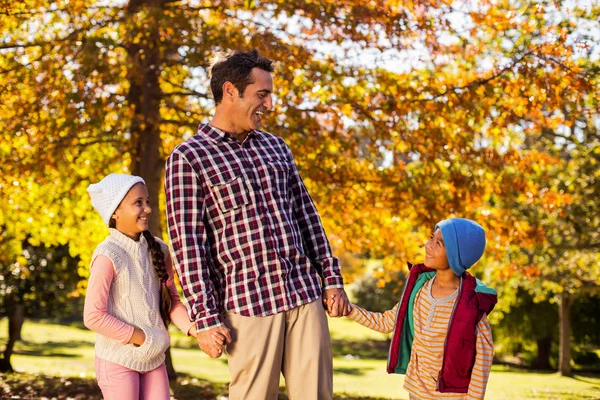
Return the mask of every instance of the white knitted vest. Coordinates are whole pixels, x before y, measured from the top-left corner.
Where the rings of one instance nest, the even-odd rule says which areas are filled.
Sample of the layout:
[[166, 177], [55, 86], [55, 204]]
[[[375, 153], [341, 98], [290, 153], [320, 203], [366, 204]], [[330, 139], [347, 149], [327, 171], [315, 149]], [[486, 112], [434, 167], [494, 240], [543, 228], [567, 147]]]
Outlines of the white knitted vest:
[[[120, 342], [98, 334], [95, 347], [95, 352], [97, 357], [123, 366], [136, 371], [143, 372], [153, 370], [162, 364], [165, 359], [165, 352], [169, 345], [169, 335], [160, 316], [159, 301], [159, 279], [151, 261], [147, 242], [141, 234], [139, 241], [135, 241], [115, 229], [109, 228], [110, 234], [96, 249], [92, 258], [92, 264], [97, 256], [104, 255], [112, 261], [115, 273], [115, 277], [111, 285], [108, 301], [107, 313], [128, 324], [143, 330], [146, 335], [146, 342], [137, 348], [132, 344], [121, 344]], [[167, 245], [156, 237], [164, 251], [168, 251]]]

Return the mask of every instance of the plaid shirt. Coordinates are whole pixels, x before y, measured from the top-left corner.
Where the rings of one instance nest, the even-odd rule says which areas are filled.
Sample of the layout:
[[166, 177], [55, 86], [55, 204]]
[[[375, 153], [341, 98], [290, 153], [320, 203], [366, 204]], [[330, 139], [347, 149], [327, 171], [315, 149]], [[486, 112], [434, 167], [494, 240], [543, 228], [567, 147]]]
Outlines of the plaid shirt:
[[268, 316], [288, 310], [313, 301], [321, 295], [321, 284], [326, 288], [343, 288], [339, 262], [333, 255], [315, 206], [302, 181], [290, 150], [281, 137], [260, 131], [252, 131], [242, 143], [231, 135], [204, 123], [199, 126], [198, 133], [175, 148], [167, 160], [165, 181], [168, 229], [176, 266], [191, 319], [195, 321], [199, 332], [222, 325], [220, 314], [222, 310], [245, 316]]

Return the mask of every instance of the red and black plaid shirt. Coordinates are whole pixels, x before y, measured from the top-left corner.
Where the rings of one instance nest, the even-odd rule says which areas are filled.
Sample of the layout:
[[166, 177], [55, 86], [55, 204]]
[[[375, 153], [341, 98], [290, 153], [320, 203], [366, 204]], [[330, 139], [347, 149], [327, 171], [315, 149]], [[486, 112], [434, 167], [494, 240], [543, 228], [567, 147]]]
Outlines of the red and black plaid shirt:
[[339, 260], [333, 255], [315, 206], [302, 181], [290, 150], [282, 138], [262, 131], [252, 131], [242, 143], [231, 135], [204, 123], [197, 134], [175, 148], [167, 160], [165, 181], [168, 229], [173, 252], [174, 264], [177, 269], [190, 315], [199, 330], [205, 330], [221, 325], [220, 311], [224, 310], [245, 316], [266, 316], [282, 312], [313, 301], [320, 296], [322, 284], [325, 288], [343, 288]]

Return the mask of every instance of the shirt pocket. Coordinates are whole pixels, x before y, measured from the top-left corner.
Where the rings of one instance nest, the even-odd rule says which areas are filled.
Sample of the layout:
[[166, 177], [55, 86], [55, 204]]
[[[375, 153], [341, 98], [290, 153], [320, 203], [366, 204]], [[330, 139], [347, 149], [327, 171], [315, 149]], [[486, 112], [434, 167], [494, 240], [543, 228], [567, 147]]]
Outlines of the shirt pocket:
[[287, 197], [288, 185], [288, 180], [291, 168], [290, 164], [284, 160], [268, 160], [267, 163], [268, 184], [272, 189], [283, 197]]
[[215, 202], [221, 211], [225, 212], [239, 208], [249, 204], [250, 198], [247, 187], [247, 183], [243, 175], [240, 170], [233, 170], [216, 174], [210, 177], [209, 178], [211, 192]]

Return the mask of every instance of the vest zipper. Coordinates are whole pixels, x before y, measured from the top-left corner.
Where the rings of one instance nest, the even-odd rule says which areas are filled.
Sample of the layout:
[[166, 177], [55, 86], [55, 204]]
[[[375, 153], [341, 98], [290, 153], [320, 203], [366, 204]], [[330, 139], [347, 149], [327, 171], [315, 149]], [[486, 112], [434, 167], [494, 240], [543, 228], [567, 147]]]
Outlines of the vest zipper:
[[436, 391], [439, 392], [440, 388], [439, 387], [440, 377], [443, 373], [445, 364], [446, 356], [446, 350], [448, 335], [451, 329], [454, 313], [456, 308], [458, 304], [461, 299], [462, 287], [463, 279], [461, 275], [459, 285], [459, 290], [456, 301], [453, 307], [448, 325], [448, 329], [444, 343], [443, 350], [444, 351], [442, 364], [441, 369], [438, 374], [438, 378], [436, 384]]

